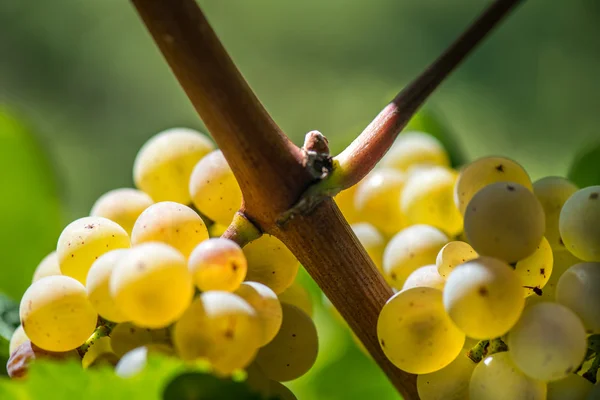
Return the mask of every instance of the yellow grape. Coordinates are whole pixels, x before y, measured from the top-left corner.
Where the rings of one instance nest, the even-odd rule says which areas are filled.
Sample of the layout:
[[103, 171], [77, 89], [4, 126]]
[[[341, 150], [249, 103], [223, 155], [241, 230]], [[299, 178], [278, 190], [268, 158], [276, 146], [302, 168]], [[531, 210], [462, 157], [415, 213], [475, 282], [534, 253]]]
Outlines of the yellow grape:
[[215, 150], [200, 160], [194, 168], [190, 178], [189, 186], [189, 190], [192, 201], [198, 210], [212, 220], [224, 225], [229, 225], [242, 203], [242, 195], [241, 190], [234, 175], [225, 158], [220, 150]]
[[60, 267], [56, 250], [45, 256], [36, 268], [34, 273], [32, 283], [46, 276], [61, 275]]
[[375, 227], [368, 223], [356, 223], [350, 226], [354, 233], [379, 271], [382, 271], [383, 253], [385, 248], [386, 242], [384, 237]]
[[247, 281], [242, 283], [235, 293], [247, 302], [257, 313], [262, 329], [259, 342], [259, 346], [264, 346], [272, 340], [280, 329], [282, 321], [282, 306], [276, 294], [266, 285], [256, 282], [251, 282]]
[[426, 133], [415, 131], [411, 131], [400, 134], [388, 152], [382, 160], [380, 164], [385, 167], [394, 168], [401, 171], [405, 171], [416, 165], [429, 165], [450, 166], [450, 161], [448, 155], [442, 144], [434, 137]]
[[449, 240], [447, 236], [437, 228], [426, 225], [413, 225], [401, 231], [390, 240], [385, 249], [383, 259], [383, 271], [387, 281], [395, 288], [401, 290], [405, 281], [411, 273], [420, 267], [435, 263], [437, 255], [440, 250]]
[[28, 338], [37, 346], [45, 350], [56, 352], [64, 352], [75, 349], [84, 343], [96, 328], [97, 314], [88, 300], [85, 288], [81, 283], [71, 277], [58, 275], [43, 278], [33, 283], [24, 294], [20, 306], [20, 319], [24, 330]]
[[478, 255], [472, 247], [468, 243], [461, 241], [453, 241], [446, 244], [439, 252], [436, 259], [436, 263], [439, 273], [442, 277], [447, 278], [455, 267], [478, 257]]
[[313, 305], [311, 296], [307, 289], [302, 285], [296, 281], [283, 292], [278, 295], [278, 297], [281, 303], [285, 303], [293, 305], [305, 312], [308, 316], [313, 317]]
[[315, 325], [311, 318], [298, 308], [293, 305], [282, 303], [283, 321], [280, 330], [272, 341], [259, 350], [256, 361], [267, 377], [280, 382], [293, 380], [305, 374], [315, 363], [318, 351], [318, 339]]
[[143, 212], [137, 220], [132, 231], [131, 239], [132, 245], [136, 245], [147, 242], [163, 242], [175, 248], [187, 258], [195, 247], [201, 242], [208, 239], [208, 231], [201, 217], [193, 210], [185, 205], [173, 202], [161, 202], [152, 205]]
[[107, 360], [109, 355], [113, 355], [112, 359], [118, 359], [115, 353], [113, 352], [111, 344], [111, 338], [107, 336], [100, 338], [92, 343], [86, 352], [82, 359], [82, 365], [84, 369], [96, 365], [98, 361]]
[[148, 363], [148, 355], [154, 353], [158, 353], [163, 355], [172, 356], [173, 354], [172, 350], [168, 347], [163, 345], [159, 346], [150, 344], [135, 348], [124, 354], [115, 367], [115, 374], [122, 378], [129, 378], [141, 373]]
[[15, 330], [11, 336], [9, 346], [9, 354], [13, 354], [17, 348], [18, 347], [25, 342], [29, 340], [30, 340], [24, 330], [21, 324]]
[[139, 190], [128, 188], [120, 188], [108, 192], [101, 196], [94, 204], [89, 215], [103, 217], [109, 219], [115, 222], [125, 229], [130, 235], [135, 222], [143, 211], [154, 203], [151, 197], [147, 194]]
[[340, 192], [334, 198], [335, 202], [345, 218], [349, 224], [352, 224], [360, 222], [360, 218], [356, 209], [355, 202], [355, 195], [358, 184], [357, 184], [347, 189]]
[[126, 231], [120, 226], [114, 222], [102, 217], [85, 217], [76, 220], [69, 224], [62, 232], [58, 240], [57, 251], [61, 274], [72, 277], [84, 284], [89, 270], [93, 262], [106, 252], [116, 249], [130, 247], [130, 240]]
[[421, 286], [396, 293], [384, 306], [379, 316], [377, 330], [379, 341], [384, 353], [393, 364], [404, 371], [415, 374], [423, 374], [435, 372], [450, 364], [459, 354], [462, 349], [466, 336], [452, 322], [444, 310], [441, 290]]
[[114, 322], [122, 322], [127, 320], [127, 318], [116, 305], [115, 301], [110, 292], [109, 285], [110, 278], [113, 271], [120, 259], [126, 255], [129, 249], [117, 249], [104, 254], [97, 259], [92, 265], [88, 273], [86, 283], [86, 288], [89, 300], [99, 315], [108, 320]]
[[536, 289], [543, 289], [550, 278], [553, 270], [553, 253], [548, 240], [544, 237], [533, 254], [528, 257], [517, 262], [515, 270], [520, 279], [525, 290], [524, 292], [526, 297], [534, 295]]
[[469, 385], [472, 373], [477, 364], [472, 361], [464, 354], [459, 354], [454, 361], [445, 367], [433, 373], [418, 375], [417, 380], [417, 390], [421, 400], [461, 400], [468, 399]]
[[133, 349], [153, 343], [152, 331], [149, 329], [140, 327], [130, 322], [124, 322], [116, 325], [113, 329], [110, 336], [111, 338], [111, 345], [112, 349], [117, 356], [121, 357]]
[[135, 246], [119, 260], [110, 278], [110, 292], [118, 308], [128, 319], [140, 326], [151, 328], [161, 328], [170, 324], [179, 318], [191, 302], [193, 295], [193, 282], [184, 257], [175, 249], [165, 244], [156, 242], [151, 242]]
[[244, 300], [235, 294], [219, 291], [210, 291], [203, 293], [195, 299], [183, 316], [176, 322], [173, 333], [173, 340], [178, 354], [184, 360], [208, 359], [218, 374], [228, 375], [238, 369], [244, 368], [251, 363], [256, 354], [261, 339], [261, 328], [257, 312]]
[[574, 265], [565, 271], [558, 281], [556, 289], [556, 301], [561, 304], [567, 307], [578, 315], [581, 319], [589, 333], [600, 334], [600, 263], [582, 263]]
[[188, 261], [188, 267], [195, 283], [196, 287], [202, 291], [216, 290], [231, 291], [235, 291], [245, 278], [247, 271], [247, 262], [241, 247], [236, 243], [231, 240], [223, 238], [213, 238], [201, 242], [192, 252]]
[[[566, 377], [560, 380], [549, 382], [547, 387], [548, 389], [548, 395], [547, 400], [587, 400], [590, 393], [595, 386], [590, 381], [575, 373], [571, 373]], [[593, 400], [593, 398], [589, 399]]]
[[154, 201], [173, 201], [188, 205], [191, 201], [188, 189], [188, 185], [193, 168], [199, 160], [214, 149], [212, 142], [204, 135], [191, 129], [183, 128], [173, 128], [159, 133], [148, 140], [139, 151], [134, 162], [133, 173], [134, 182], [137, 187], [151, 196]]
[[280, 294], [294, 282], [299, 268], [299, 264], [297, 260], [291, 252], [283, 243], [273, 236], [266, 234], [246, 245], [243, 249], [248, 265], [246, 280], [258, 282], [262, 283], [270, 287], [275, 293]]
[[274, 396], [281, 400], [297, 400], [297, 398], [291, 390], [281, 383], [275, 380], [270, 380], [269, 393], [270, 396]]
[[567, 270], [572, 266], [581, 262], [583, 262], [574, 256], [568, 251], [564, 250], [560, 251], [553, 251], [553, 265], [552, 272], [542, 291], [542, 295], [540, 296], [535, 295], [527, 298], [527, 304], [528, 306], [545, 301], [554, 302], [557, 284], [560, 278], [564, 273]]
[[445, 285], [445, 280], [439, 273], [436, 265], [428, 265], [419, 268], [412, 272], [406, 280], [403, 286], [402, 290], [405, 290], [416, 287], [427, 287], [434, 288], [442, 291]]
[[222, 236], [228, 228], [228, 226], [217, 223], [212, 223], [214, 224], [210, 225], [208, 229], [210, 238], [213, 238]]
[[494, 257], [512, 263], [530, 256], [536, 249], [542, 239], [545, 228], [545, 219], [544, 212], [537, 198], [526, 187], [513, 183], [500, 182], [489, 185], [477, 192], [470, 202], [465, 212], [464, 224], [465, 234], [474, 250], [481, 255]]
[[600, 224], [597, 223], [600, 221], [600, 186], [591, 186], [580, 190], [573, 194], [565, 203], [560, 213], [559, 224], [560, 235], [567, 249], [574, 255], [584, 261], [596, 262], [600, 262]]

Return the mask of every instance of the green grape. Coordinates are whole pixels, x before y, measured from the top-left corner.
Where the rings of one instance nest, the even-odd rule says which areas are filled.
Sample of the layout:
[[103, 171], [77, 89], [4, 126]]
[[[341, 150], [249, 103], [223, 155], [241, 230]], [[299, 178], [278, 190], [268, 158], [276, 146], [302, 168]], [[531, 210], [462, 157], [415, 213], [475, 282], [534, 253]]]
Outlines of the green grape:
[[585, 261], [589, 261], [600, 262], [600, 224], [597, 223], [600, 221], [600, 186], [592, 186], [580, 190], [573, 194], [565, 203], [560, 213], [559, 222], [559, 228], [561, 237], [567, 249], [575, 256]]
[[209, 233], [209, 236], [212, 238], [220, 237], [221, 236], [225, 233], [229, 226], [216, 223], [211, 224], [208, 229]]
[[567, 307], [578, 315], [581, 319], [588, 333], [600, 333], [600, 263], [580, 263], [571, 267], [564, 272], [558, 281], [556, 289], [556, 301], [561, 304]]
[[266, 398], [269, 398], [270, 390], [270, 382], [271, 382], [257, 364], [255, 361], [246, 368], [246, 380], [243, 382], [253, 391], [261, 395]]
[[434, 288], [420, 287], [406, 290], [395, 294], [384, 306], [378, 318], [377, 331], [379, 341], [384, 353], [393, 364], [404, 371], [415, 374], [425, 374], [437, 371], [447, 366], [457, 357], [462, 349], [466, 336], [454, 325], [444, 310], [441, 291]]
[[180, 317], [191, 302], [193, 295], [193, 282], [184, 257], [175, 249], [165, 244], [156, 242], [151, 242], [135, 246], [119, 260], [110, 277], [110, 292], [118, 309], [130, 320], [139, 326], [151, 328], [162, 328], [172, 323]]
[[285, 303], [296, 306], [304, 312], [311, 317], [313, 316], [313, 304], [311, 296], [307, 289], [296, 281], [283, 292], [278, 295], [278, 297], [281, 303]]
[[458, 357], [447, 366], [433, 373], [418, 375], [417, 380], [417, 388], [419, 396], [421, 400], [463, 400], [468, 398], [470, 379], [476, 364], [464, 354], [459, 354]]
[[256, 361], [267, 377], [280, 382], [293, 380], [305, 374], [312, 367], [316, 360], [318, 351], [318, 342], [317, 331], [314, 323], [308, 315], [293, 305], [282, 303], [283, 319], [281, 328], [272, 341], [260, 349], [257, 355]]
[[532, 191], [532, 184], [529, 176], [522, 166], [512, 160], [502, 157], [485, 157], [476, 160], [463, 168], [460, 172], [454, 191], [454, 200], [461, 213], [464, 215], [468, 205], [475, 194], [488, 185], [500, 182], [507, 182], [519, 184]]
[[299, 268], [299, 263], [289, 249], [280, 241], [276, 237], [266, 234], [246, 245], [243, 249], [248, 265], [246, 280], [258, 282], [262, 283], [270, 287], [276, 294], [280, 294], [294, 282]]
[[450, 166], [450, 161], [448, 155], [442, 144], [434, 137], [424, 132], [410, 131], [399, 135], [395, 142], [381, 161], [380, 164], [385, 167], [394, 168], [401, 171], [406, 171], [409, 167], [417, 165], [431, 165]]
[[402, 290], [405, 290], [416, 287], [427, 287], [434, 288], [442, 291], [445, 285], [445, 280], [438, 272], [437, 265], [426, 265], [428, 266], [421, 267], [416, 270], [409, 275], [404, 284]]
[[184, 360], [208, 359], [218, 374], [228, 375], [238, 369], [244, 368], [251, 363], [257, 352], [260, 342], [262, 330], [257, 312], [242, 298], [232, 293], [219, 291], [209, 291], [201, 294], [191, 305], [181, 318], [176, 322], [173, 332], [173, 340], [178, 354]]
[[120, 259], [128, 253], [129, 249], [117, 249], [104, 254], [97, 259], [92, 265], [87, 275], [86, 286], [88, 297], [92, 305], [100, 316], [110, 321], [117, 322], [122, 322], [127, 320], [127, 318], [116, 305], [114, 299], [111, 295], [109, 287], [110, 278], [113, 271]]
[[563, 273], [572, 266], [581, 262], [582, 261], [578, 259], [569, 252], [565, 250], [560, 251], [553, 251], [553, 267], [549, 279], [542, 290], [541, 296], [534, 295], [527, 298], [527, 306], [546, 301], [554, 302], [555, 300], [556, 287], [559, 280]]
[[474, 259], [478, 257], [478, 255], [468, 243], [461, 241], [453, 241], [446, 244], [439, 252], [436, 258], [436, 265], [438, 269], [438, 272], [442, 277], [447, 278], [455, 267], [466, 262]]
[[372, 225], [368, 223], [356, 223], [350, 226], [354, 233], [379, 271], [382, 271], [383, 254], [386, 242], [384, 236]]
[[334, 198], [335, 202], [345, 218], [349, 224], [354, 224], [360, 222], [360, 218], [356, 209], [354, 198], [358, 184], [349, 188], [338, 193]]
[[60, 266], [58, 261], [58, 257], [56, 251], [53, 251], [45, 257], [38, 265], [35, 270], [33, 277], [32, 282], [34, 282], [46, 276], [61, 275]]
[[201, 242], [192, 252], [188, 261], [188, 267], [192, 275], [196, 287], [202, 291], [216, 290], [231, 291], [235, 291], [245, 278], [247, 271], [247, 262], [243, 252], [239, 245], [231, 240], [223, 238], [213, 238]]
[[280, 400], [297, 400], [297, 398], [291, 390], [281, 383], [275, 380], [271, 380], [269, 388], [269, 394]]
[[168, 244], [176, 249], [187, 258], [195, 247], [201, 242], [208, 239], [208, 231], [201, 217], [193, 210], [185, 205], [173, 202], [160, 202], [148, 207], [140, 216], [137, 220], [132, 231], [131, 240], [132, 244], [136, 245], [147, 242], [162, 242]]
[[532, 378], [544, 381], [558, 380], [575, 371], [583, 361], [586, 354], [587, 346], [586, 332], [582, 322], [571, 310], [559, 304], [545, 302], [528, 307], [523, 313], [522, 317], [509, 333], [507, 342], [512, 360], [519, 369]]
[[188, 189], [188, 185], [192, 171], [197, 162], [215, 148], [212, 142], [204, 135], [196, 131], [185, 128], [172, 128], [157, 134], [147, 141], [139, 151], [134, 162], [133, 173], [134, 182], [137, 187], [151, 196], [154, 201], [173, 201], [188, 205], [191, 201]]
[[537, 198], [526, 187], [513, 183], [499, 182], [487, 186], [475, 194], [469, 203], [468, 207], [465, 211], [464, 228], [467, 239], [476, 252], [482, 255], [498, 258], [510, 263], [516, 262], [531, 255], [536, 249], [542, 239], [545, 227], [545, 218], [543, 210]]
[[85, 217], [76, 220], [69, 224], [62, 232], [58, 240], [57, 249], [57, 255], [62, 275], [73, 277], [84, 285], [89, 270], [93, 262], [106, 252], [116, 249], [130, 247], [130, 240], [128, 234], [124, 229], [114, 222], [102, 217]]
[[9, 346], [9, 354], [13, 354], [17, 348], [18, 347], [25, 342], [29, 340], [29, 339], [22, 326], [23, 325], [19, 325], [15, 330], [11, 336]]
[[461, 214], [454, 203], [453, 196], [455, 183], [457, 179], [457, 172], [441, 167], [432, 167], [417, 173], [413, 174], [407, 181], [403, 189], [401, 197], [401, 209], [410, 224], [426, 224], [434, 226], [453, 237], [463, 231], [463, 219]]
[[75, 349], [84, 343], [96, 328], [97, 314], [88, 299], [85, 288], [79, 281], [67, 276], [58, 275], [43, 278], [33, 283], [24, 294], [20, 306], [20, 320], [27, 337], [37, 346], [45, 350], [56, 352], [64, 352]]
[[143, 211], [154, 203], [151, 197], [147, 194], [139, 190], [128, 188], [120, 188], [108, 192], [101, 196], [94, 204], [89, 215], [107, 218], [115, 222], [125, 229], [130, 235], [135, 222], [139, 216]]
[[242, 203], [242, 195], [241, 190], [234, 175], [225, 158], [220, 150], [215, 150], [207, 155], [198, 162], [194, 168], [190, 178], [189, 186], [189, 190], [192, 201], [198, 210], [212, 220], [225, 225], [229, 225]]
[[88, 349], [84, 355], [82, 359], [82, 365], [84, 369], [86, 369], [93, 365], [95, 365], [96, 361], [103, 357], [107, 354], [112, 354], [117, 357], [114, 353], [112, 349], [111, 342], [111, 338], [106, 336], [107, 337], [102, 337], [95, 341]]
[[361, 222], [368, 222], [385, 235], [389, 237], [399, 231], [407, 225], [406, 216], [403, 215], [400, 206], [401, 193], [405, 183], [405, 175], [397, 170], [383, 168], [374, 170], [358, 184], [354, 198], [354, 203]]
[[401, 290], [405, 281], [411, 273], [420, 267], [435, 263], [437, 254], [440, 250], [449, 240], [445, 234], [436, 228], [425, 225], [413, 225], [401, 231], [392, 238], [388, 243], [385, 249], [383, 259], [383, 267], [384, 275], [392, 287]]
[[467, 336], [477, 339], [488, 339], [502, 336], [512, 328], [519, 318], [524, 308], [524, 291], [519, 277], [511, 267], [502, 261], [488, 257], [480, 257], [460, 265], [454, 269], [447, 279], [444, 291], [444, 306], [450, 317], [454, 322]]
[[116, 325], [113, 329], [110, 336], [111, 338], [111, 348], [118, 357], [122, 357], [127, 353], [133, 349], [153, 343], [152, 331], [149, 329], [140, 327], [130, 322], [124, 322]]
[[586, 400], [589, 393], [590, 393], [594, 386], [591, 382], [581, 376], [574, 373], [571, 373], [564, 378], [556, 381], [549, 382], [547, 386], [548, 390], [547, 396], [547, 400]]
[[469, 399], [474, 400], [546, 400], [547, 386], [545, 382], [535, 380], [525, 375], [514, 365], [509, 356], [508, 352], [502, 352], [491, 355], [478, 364], [473, 372], [469, 386]]
[[281, 304], [275, 292], [267, 286], [261, 283], [247, 281], [242, 283], [235, 293], [247, 302], [257, 313], [262, 329], [259, 342], [259, 346], [264, 346], [272, 340], [280, 329], [282, 321], [282, 309]]
[[553, 271], [553, 254], [551, 246], [546, 238], [542, 238], [542, 240], [533, 254], [517, 262], [515, 266], [515, 270], [521, 281], [525, 290], [524, 292], [526, 297], [533, 295], [537, 291], [544, 288], [546, 284], [549, 280]]
[[565, 246], [560, 236], [559, 227], [559, 218], [561, 210], [568, 198], [578, 190], [577, 186], [565, 178], [549, 176], [541, 179], [533, 183], [533, 192], [540, 202], [544, 210], [545, 216], [545, 236], [548, 240], [553, 250], [564, 250]]

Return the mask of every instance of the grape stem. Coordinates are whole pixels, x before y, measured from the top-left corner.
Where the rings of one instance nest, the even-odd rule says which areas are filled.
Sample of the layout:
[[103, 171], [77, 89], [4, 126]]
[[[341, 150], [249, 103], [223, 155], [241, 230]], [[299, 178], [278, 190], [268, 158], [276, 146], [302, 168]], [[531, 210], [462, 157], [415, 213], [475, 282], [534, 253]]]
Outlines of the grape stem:
[[221, 237], [229, 239], [237, 243], [241, 247], [262, 236], [262, 232], [239, 210], [234, 216], [232, 222]]
[[86, 341], [86, 342], [76, 350], [82, 359], [91, 346], [98, 340], [103, 337], [110, 336], [112, 330], [116, 324], [102, 319], [99, 325], [92, 334]]
[[503, 340], [499, 338], [496, 338], [491, 340], [484, 340], [480, 341], [472, 348], [467, 352], [467, 355], [473, 362], [478, 363], [487, 357], [493, 354], [501, 352], [508, 351], [508, 347]]
[[598, 353], [597, 352], [591, 366], [589, 368], [582, 376], [591, 382], [592, 383], [596, 385], [598, 372], [600, 368], [600, 354]]

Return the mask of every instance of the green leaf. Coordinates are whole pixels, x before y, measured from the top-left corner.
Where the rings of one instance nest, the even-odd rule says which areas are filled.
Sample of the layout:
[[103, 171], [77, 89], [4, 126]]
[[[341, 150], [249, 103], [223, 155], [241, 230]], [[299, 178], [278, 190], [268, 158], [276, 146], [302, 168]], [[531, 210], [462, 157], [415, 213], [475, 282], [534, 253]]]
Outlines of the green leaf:
[[568, 179], [577, 185], [582, 188], [596, 185], [600, 185], [600, 143], [590, 146], [586, 146], [574, 159], [567, 175]]
[[8, 375], [5, 366], [10, 356], [9, 349], [10, 339], [14, 331], [20, 323], [19, 318], [19, 308], [18, 304], [9, 298], [1, 294], [0, 295], [0, 364], [1, 362], [0, 371], [0, 375]]

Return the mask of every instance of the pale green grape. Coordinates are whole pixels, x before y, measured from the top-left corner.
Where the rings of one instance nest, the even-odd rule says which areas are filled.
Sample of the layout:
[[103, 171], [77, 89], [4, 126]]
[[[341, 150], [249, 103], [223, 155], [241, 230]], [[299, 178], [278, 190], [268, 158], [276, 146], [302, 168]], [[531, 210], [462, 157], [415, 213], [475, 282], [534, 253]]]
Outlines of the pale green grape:
[[89, 215], [103, 217], [109, 219], [115, 222], [125, 229], [130, 235], [135, 222], [139, 216], [143, 211], [154, 203], [151, 197], [147, 194], [139, 190], [128, 188], [120, 188], [108, 192], [101, 196], [94, 204]]
[[510, 263], [518, 261], [531, 255], [536, 249], [542, 239], [545, 227], [545, 218], [543, 210], [539, 202], [532, 192], [525, 187], [514, 183], [499, 182], [487, 186], [476, 193], [469, 203], [465, 211], [464, 228], [467, 239], [471, 245], [478, 254], [498, 258]]
[[597, 222], [600, 221], [600, 186], [591, 186], [580, 190], [573, 194], [565, 203], [560, 213], [559, 224], [560, 235], [567, 249], [575, 256], [585, 261], [591, 261], [600, 262], [600, 224]]
[[294, 282], [299, 268], [299, 263], [289, 249], [280, 241], [276, 237], [265, 234], [246, 245], [243, 249], [248, 265], [246, 280], [258, 282], [262, 283], [270, 287], [275, 293], [280, 294]]
[[242, 203], [242, 195], [241, 190], [234, 175], [225, 158], [220, 150], [215, 150], [207, 155], [198, 162], [194, 168], [190, 178], [189, 186], [189, 190], [192, 201], [198, 210], [212, 220], [225, 225], [229, 225]]
[[153, 343], [152, 331], [149, 329], [140, 327], [130, 322], [124, 322], [116, 325], [113, 329], [110, 336], [111, 338], [111, 345], [112, 349], [117, 356], [121, 357], [133, 349]]
[[521, 372], [513, 363], [510, 359], [508, 352], [501, 352], [489, 356], [477, 365], [473, 372], [469, 386], [469, 400], [546, 400], [547, 388], [546, 383], [532, 379]]
[[84, 285], [89, 270], [93, 262], [106, 252], [116, 249], [130, 247], [130, 240], [126, 231], [116, 223], [105, 218], [101, 217], [85, 217], [76, 220], [69, 224], [62, 232], [58, 240], [57, 249], [57, 255], [62, 275], [73, 277]]
[[587, 342], [585, 330], [582, 322], [573, 312], [560, 304], [544, 302], [528, 307], [523, 313], [519, 321], [508, 334], [508, 344], [511, 358], [521, 371], [534, 379], [545, 381], [557, 380], [565, 377], [570, 373], [574, 372], [583, 361], [587, 350]]
[[9, 354], [11, 354], [23, 343], [29, 340], [29, 339], [22, 326], [23, 325], [19, 325], [15, 330], [11, 336], [9, 346]]
[[311, 318], [298, 308], [293, 305], [282, 303], [283, 319], [281, 328], [272, 341], [260, 349], [255, 360], [268, 378], [282, 382], [295, 379], [305, 374], [315, 363], [318, 351], [318, 340], [316, 327]]
[[308, 316], [313, 317], [313, 304], [311, 296], [307, 289], [302, 285], [296, 281], [292, 285], [283, 292], [278, 295], [278, 297], [281, 303], [285, 303], [293, 305], [305, 312]]
[[468, 398], [470, 379], [476, 364], [464, 354], [459, 354], [457, 358], [445, 367], [433, 373], [418, 375], [417, 380], [417, 388], [419, 396], [421, 400], [463, 400]]
[[444, 306], [450, 317], [454, 322], [467, 336], [477, 339], [488, 339], [501, 336], [508, 332], [518, 320], [524, 308], [524, 291], [519, 277], [511, 267], [502, 261], [489, 257], [480, 257], [458, 266], [452, 271], [447, 280], [444, 290]]
[[585, 327], [589, 333], [600, 333], [600, 263], [580, 263], [571, 267], [564, 272], [558, 281], [556, 289], [556, 301], [567, 307], [576, 313], [581, 319]]
[[187, 258], [195, 247], [201, 242], [208, 239], [208, 231], [201, 217], [193, 210], [185, 205], [173, 202], [160, 202], [148, 207], [137, 219], [132, 231], [131, 238], [132, 245], [136, 245], [147, 242], [162, 242], [168, 244], [176, 249]]
[[454, 268], [459, 265], [478, 257], [478, 255], [472, 247], [468, 243], [461, 241], [453, 241], [446, 244], [439, 252], [436, 258], [436, 265], [438, 269], [438, 272], [442, 277], [447, 278]]
[[372, 225], [368, 223], [357, 223], [350, 226], [354, 233], [379, 271], [382, 271], [383, 254], [386, 242], [384, 236]]
[[349, 224], [352, 224], [360, 222], [360, 218], [356, 209], [354, 199], [356, 191], [358, 184], [357, 184], [347, 189], [340, 192], [334, 198], [335, 202], [345, 218]]
[[400, 134], [388, 152], [383, 158], [380, 163], [384, 167], [394, 168], [401, 171], [405, 171], [411, 167], [417, 165], [431, 165], [450, 166], [450, 161], [448, 155], [442, 144], [434, 137], [426, 133], [415, 131], [411, 131]]
[[88, 273], [86, 281], [86, 288], [89, 300], [99, 315], [108, 320], [114, 322], [122, 322], [127, 320], [127, 318], [116, 305], [109, 288], [109, 283], [111, 275], [119, 260], [127, 254], [128, 249], [117, 249], [104, 254], [97, 259], [92, 265]]
[[46, 276], [61, 275], [60, 267], [56, 251], [53, 251], [45, 257], [38, 265], [35, 270], [33, 277], [32, 282], [34, 282]]
[[188, 185], [192, 171], [197, 162], [215, 148], [212, 142], [204, 135], [196, 131], [185, 128], [172, 128], [157, 134], [147, 141], [139, 151], [136, 157], [133, 168], [133, 176], [135, 184], [138, 188], [150, 195], [154, 201], [173, 201], [185, 204], [189, 204], [191, 200], [188, 189]]
[[529, 190], [532, 190], [532, 184], [529, 176], [522, 166], [512, 160], [502, 157], [485, 157], [476, 160], [464, 167], [460, 172], [454, 191], [454, 200], [461, 213], [465, 214], [468, 205], [474, 195], [486, 186], [494, 183], [503, 182], [515, 183], [523, 186]]
[[411, 273], [420, 267], [427, 265], [434, 264], [439, 251], [449, 240], [445, 234], [436, 228], [426, 225], [413, 225], [401, 231], [392, 238], [388, 243], [385, 249], [383, 259], [383, 269], [386, 279], [395, 289], [402, 289], [405, 281]]
[[433, 167], [415, 174], [407, 180], [401, 195], [401, 211], [407, 218], [410, 224], [426, 224], [437, 227], [452, 237], [463, 231], [463, 218], [453, 200], [454, 187], [458, 175], [455, 171], [441, 167]]
[[542, 295], [540, 296], [535, 295], [527, 298], [527, 306], [541, 302], [546, 301], [554, 302], [555, 300], [556, 287], [559, 280], [563, 273], [572, 266], [581, 262], [582, 261], [578, 259], [569, 252], [565, 250], [560, 251], [553, 251], [553, 265], [552, 272], [548, 281], [542, 290]]
[[165, 244], [156, 242], [151, 242], [135, 246], [120, 258], [110, 277], [110, 293], [117, 307], [128, 319], [140, 326], [151, 328], [161, 328], [170, 324], [179, 318], [191, 302], [193, 295], [193, 282], [184, 257], [175, 249]]
[[33, 344], [45, 350], [56, 352], [64, 352], [75, 349], [84, 343], [96, 328], [97, 314], [88, 299], [85, 288], [79, 281], [67, 276], [58, 275], [43, 278], [33, 283], [24, 294], [20, 306], [20, 320], [26, 334]]
[[443, 290], [445, 284], [445, 280], [438, 272], [437, 265], [426, 265], [428, 266], [421, 267], [416, 270], [409, 275], [404, 284], [402, 290], [404, 290], [416, 287], [428, 287]]
[[565, 178], [550, 176], [541, 179], [533, 183], [533, 192], [540, 202], [544, 210], [545, 216], [545, 236], [548, 240], [553, 250], [565, 250], [564, 244], [560, 237], [559, 226], [559, 220], [561, 209], [570, 196], [578, 190], [577, 186]]
[[241, 247], [236, 243], [231, 240], [223, 238], [213, 238], [201, 242], [192, 252], [188, 261], [188, 267], [193, 277], [195, 285], [202, 291], [216, 290], [231, 291], [235, 291], [246, 277], [247, 269], [247, 262]]
[[549, 382], [547, 386], [548, 390], [547, 400], [586, 400], [589, 393], [590, 393], [594, 386], [591, 382], [579, 375], [572, 373], [565, 378], [555, 381]]
[[441, 291], [433, 288], [420, 287], [406, 290], [395, 294], [384, 306], [378, 318], [377, 331], [379, 341], [384, 353], [393, 364], [404, 371], [415, 374], [425, 374], [437, 371], [447, 366], [457, 357], [462, 349], [466, 336], [454, 325], [444, 310]]
[[538, 289], [543, 289], [550, 278], [553, 270], [553, 254], [551, 246], [546, 238], [542, 238], [542, 240], [533, 254], [528, 257], [517, 262], [515, 267], [515, 271], [523, 284], [525, 296], [530, 296], [535, 294]]
[[82, 359], [82, 365], [84, 369], [94, 365], [96, 365], [96, 363], [100, 358], [107, 359], [106, 354], [113, 354], [115, 359], [117, 355], [113, 352], [111, 344], [111, 338], [106, 336], [107, 337], [102, 337], [95, 341], [91, 345], [86, 352]]
[[297, 398], [291, 390], [281, 383], [275, 380], [271, 380], [269, 388], [269, 395], [277, 398], [281, 400], [297, 400]]
[[282, 309], [281, 304], [275, 292], [267, 286], [261, 283], [248, 281], [242, 283], [235, 293], [250, 304], [250, 305], [257, 313], [262, 329], [259, 342], [259, 346], [264, 346], [272, 340], [280, 329], [282, 321]]

